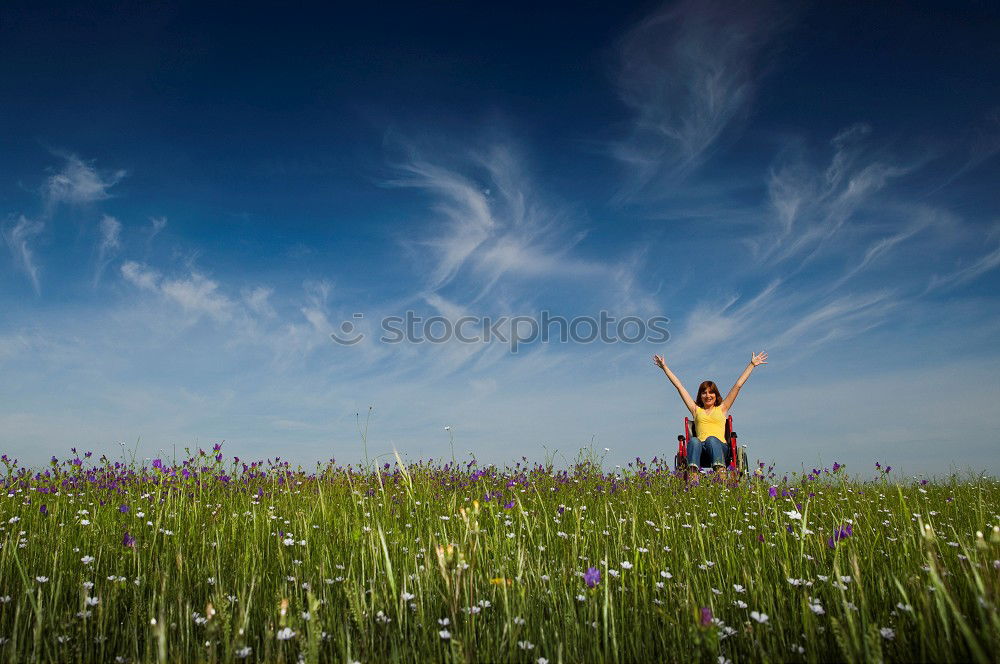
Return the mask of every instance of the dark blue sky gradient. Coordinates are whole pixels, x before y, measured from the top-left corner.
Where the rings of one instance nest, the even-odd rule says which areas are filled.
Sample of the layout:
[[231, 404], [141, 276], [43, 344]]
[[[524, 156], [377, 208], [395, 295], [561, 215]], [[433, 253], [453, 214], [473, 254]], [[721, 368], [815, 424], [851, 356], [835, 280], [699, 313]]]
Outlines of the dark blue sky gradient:
[[[858, 394], [880, 378], [906, 393], [921, 362], [943, 363], [926, 374], [997, 393], [998, 354], [1000, 234], [1000, 11], [995, 3], [706, 3], [451, 3], [296, 7], [247, 3], [222, 8], [200, 3], [5, 3], [0, 10], [0, 303], [0, 372], [22, 371], [26, 386], [0, 415], [0, 446], [53, 439], [81, 427], [95, 441], [131, 436], [142, 421], [152, 441], [229, 436], [255, 450], [284, 435], [306, 456], [353, 436], [343, 417], [373, 400], [386, 407], [384, 443], [406, 441], [415, 455], [439, 422], [469, 423], [468, 444], [504, 456], [486, 426], [532, 450], [546, 440], [573, 446], [597, 432], [613, 439], [617, 417], [633, 423], [623, 436], [656, 441], [665, 395], [644, 384], [651, 347], [573, 347], [487, 361], [485, 355], [377, 348], [347, 357], [327, 343], [327, 327], [360, 310], [374, 318], [410, 307], [477, 313], [620, 310], [668, 315], [682, 369], [728, 376], [754, 345], [770, 344], [780, 365], [754, 405], [759, 430], [772, 430], [765, 413], [795, 385], [802, 395]], [[853, 406], [867, 412], [857, 430], [833, 424], [826, 435], [860, 459], [864, 432], [881, 430], [900, 448], [924, 445], [919, 470], [935, 466], [929, 423], [882, 427], [877, 406]], [[646, 38], [650, 54], [664, 44], [689, 55], [646, 75], [642, 110], [622, 99], [626, 46]], [[93, 399], [67, 402], [64, 413], [87, 412], [110, 421], [108, 432], [65, 416], [59, 429], [44, 429], [44, 396], [58, 385], [88, 385], [97, 380]], [[76, 164], [104, 184], [73, 202], [56, 201], [45, 187]], [[684, 168], [674, 137], [710, 116], [718, 109], [717, 133]], [[767, 452], [788, 457], [799, 429], [789, 423]], [[707, 62], [720, 76], [715, 107], [698, 67]], [[101, 245], [106, 214], [121, 224], [113, 243]], [[800, 396], [795, 407], [828, 409], [821, 396]], [[631, 398], [627, 406], [603, 400], [601, 386]], [[169, 404], [174, 420], [157, 421], [150, 404]], [[783, 231], [780, 206], [794, 203], [795, 220]], [[471, 199], [489, 209], [488, 230], [476, 216]], [[468, 244], [450, 276], [433, 281]], [[251, 410], [272, 417], [235, 426]], [[147, 397], [116, 400], [117, 387]], [[250, 304], [253, 289], [262, 288], [264, 307]], [[484, 395], [475, 405], [455, 406], [469, 394]], [[750, 34], [753, 47], [725, 49]], [[541, 434], [531, 429], [558, 410]], [[154, 235], [151, 219], [167, 223]]]

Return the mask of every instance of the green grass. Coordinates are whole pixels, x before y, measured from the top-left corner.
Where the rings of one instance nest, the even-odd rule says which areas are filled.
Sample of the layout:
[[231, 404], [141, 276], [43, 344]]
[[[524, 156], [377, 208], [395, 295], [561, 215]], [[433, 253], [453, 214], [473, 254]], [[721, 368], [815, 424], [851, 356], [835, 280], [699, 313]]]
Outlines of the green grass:
[[[664, 466], [633, 464], [615, 475], [586, 460], [563, 472], [541, 465], [478, 469], [475, 464], [449, 468], [420, 464], [362, 469], [326, 465], [310, 473], [273, 462], [246, 469], [203, 454], [163, 470], [103, 460], [98, 466], [54, 461], [47, 475], [10, 466], [0, 504], [0, 662], [318, 662], [510, 662], [789, 661], [996, 661], [1000, 640], [997, 594], [1000, 583], [1000, 482], [987, 478], [920, 483], [850, 479], [840, 470], [787, 479], [760, 477], [729, 485], [706, 478], [690, 488]], [[601, 581], [589, 589], [582, 576], [594, 566]], [[830, 537], [849, 524], [852, 534], [832, 543]]]

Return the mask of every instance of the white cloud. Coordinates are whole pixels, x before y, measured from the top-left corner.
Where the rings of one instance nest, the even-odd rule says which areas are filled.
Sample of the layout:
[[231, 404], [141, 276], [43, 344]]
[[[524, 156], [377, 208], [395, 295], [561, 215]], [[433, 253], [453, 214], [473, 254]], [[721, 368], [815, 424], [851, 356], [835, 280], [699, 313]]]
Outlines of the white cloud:
[[174, 301], [187, 311], [198, 314], [203, 313], [219, 321], [227, 320], [232, 316], [234, 305], [233, 301], [218, 291], [218, 282], [193, 271], [188, 278], [169, 280], [165, 279], [160, 285], [160, 289], [164, 296]]
[[48, 178], [43, 189], [43, 197], [49, 212], [56, 205], [61, 203], [74, 204], [85, 204], [110, 198], [109, 190], [127, 174], [123, 169], [103, 175], [94, 167], [72, 154], [67, 154], [62, 170]]
[[93, 283], [95, 288], [99, 282], [104, 270], [114, 257], [115, 253], [120, 247], [120, 236], [122, 225], [116, 218], [108, 215], [104, 215], [100, 223], [100, 229], [101, 237], [98, 247], [98, 254]]
[[172, 279], [162, 277], [159, 272], [133, 261], [126, 261], [121, 268], [122, 275], [126, 280], [142, 289], [154, 292], [182, 307], [186, 311], [196, 315], [205, 314], [218, 321], [228, 320], [234, 315], [236, 303], [218, 290], [219, 283], [195, 271], [191, 272], [188, 277]]
[[659, 196], [652, 190], [699, 166], [729, 127], [744, 115], [752, 99], [768, 45], [788, 21], [788, 14], [767, 2], [737, 4], [712, 0], [685, 0], [660, 9], [634, 26], [620, 42], [617, 85], [621, 99], [635, 112], [629, 137], [612, 145], [612, 153], [628, 170], [629, 182], [623, 195]]
[[925, 292], [947, 290], [972, 281], [1000, 266], [1000, 246], [983, 255], [971, 263], [944, 276], [932, 275], [932, 276]]
[[409, 150], [407, 160], [397, 166], [403, 176], [385, 183], [389, 186], [415, 188], [431, 196], [430, 207], [435, 214], [431, 232], [415, 240], [408, 238], [402, 242], [418, 260], [418, 272], [429, 275], [415, 297], [448, 289], [448, 297], [466, 307], [476, 304], [481, 308], [495, 307], [502, 285], [521, 292], [526, 284], [536, 284], [554, 293], [568, 288], [577, 293], [583, 283], [593, 304], [645, 312], [653, 308], [651, 299], [643, 290], [635, 270], [641, 263], [642, 253], [593, 259], [579, 257], [577, 248], [587, 238], [586, 217], [580, 209], [549, 196], [528, 173], [523, 159], [508, 142], [499, 141], [482, 150], [440, 151], [441, 166]]
[[841, 231], [850, 220], [869, 207], [881, 202], [876, 196], [893, 180], [914, 171], [918, 164], [900, 165], [885, 162], [868, 153], [866, 140], [871, 130], [867, 125], [858, 124], [841, 131], [831, 142], [833, 153], [827, 166], [822, 170], [811, 166], [800, 150], [786, 153], [779, 164], [771, 170], [768, 183], [769, 199], [777, 228], [768, 229], [756, 245], [761, 259], [779, 262], [795, 258], [800, 267], [823, 250]]
[[154, 291], [158, 290], [158, 283], [161, 277], [159, 273], [145, 266], [133, 261], [126, 261], [121, 267], [121, 271], [123, 276], [126, 280], [143, 289]]
[[[893, 310], [895, 300], [893, 291], [885, 290], [862, 296], [853, 294], [837, 298], [820, 306], [797, 318], [795, 322], [766, 345], [770, 349], [782, 349], [801, 342], [813, 335], [811, 340], [815, 345], [836, 338], [857, 335], [886, 320]], [[823, 337], [816, 337], [817, 329], [826, 333]], [[829, 336], [831, 331], [836, 331], [836, 337]]]
[[45, 227], [44, 222], [31, 220], [22, 215], [12, 229], [3, 229], [3, 236], [11, 251], [16, 264], [20, 266], [28, 276], [31, 281], [36, 294], [40, 294], [39, 268], [36, 262], [31, 242], [34, 237], [42, 233]]
[[251, 311], [261, 316], [268, 318], [273, 318], [277, 315], [273, 307], [270, 302], [270, 298], [274, 291], [273, 288], [258, 286], [251, 290], [243, 292], [243, 301]]
[[151, 217], [150, 220], [149, 234], [147, 238], [147, 248], [151, 244], [153, 239], [168, 225], [167, 219], [164, 217]]

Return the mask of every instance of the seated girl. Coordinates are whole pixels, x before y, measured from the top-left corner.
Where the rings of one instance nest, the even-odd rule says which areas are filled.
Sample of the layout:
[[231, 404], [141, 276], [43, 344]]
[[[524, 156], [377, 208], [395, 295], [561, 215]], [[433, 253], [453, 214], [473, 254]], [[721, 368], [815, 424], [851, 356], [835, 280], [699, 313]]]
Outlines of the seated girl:
[[707, 450], [713, 470], [720, 471], [725, 468], [725, 424], [729, 410], [754, 368], [766, 363], [767, 353], [752, 354], [750, 362], [732, 388], [724, 400], [715, 383], [709, 380], [703, 381], [698, 388], [697, 399], [693, 400], [679, 380], [667, 366], [663, 356], [653, 355], [654, 362], [664, 373], [677, 390], [682, 400], [694, 419], [697, 437], [692, 436], [687, 447], [687, 461], [690, 469], [696, 473], [700, 470], [703, 451]]

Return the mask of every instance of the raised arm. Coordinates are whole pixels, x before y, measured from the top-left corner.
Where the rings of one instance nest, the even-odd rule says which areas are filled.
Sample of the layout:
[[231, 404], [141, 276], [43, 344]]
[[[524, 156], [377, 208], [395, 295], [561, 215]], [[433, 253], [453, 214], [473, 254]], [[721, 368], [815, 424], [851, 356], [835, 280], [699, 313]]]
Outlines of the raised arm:
[[658, 367], [662, 369], [666, 376], [677, 390], [682, 400], [689, 411], [694, 414], [696, 406], [691, 397], [679, 380], [667, 366], [664, 357], [658, 355], [654, 355], [654, 362]]
[[739, 393], [742, 387], [748, 379], [754, 368], [762, 364], [766, 364], [767, 358], [767, 354], [763, 352], [759, 354], [752, 353], [751, 361], [740, 376], [725, 398], [721, 406], [723, 410], [728, 412]]

